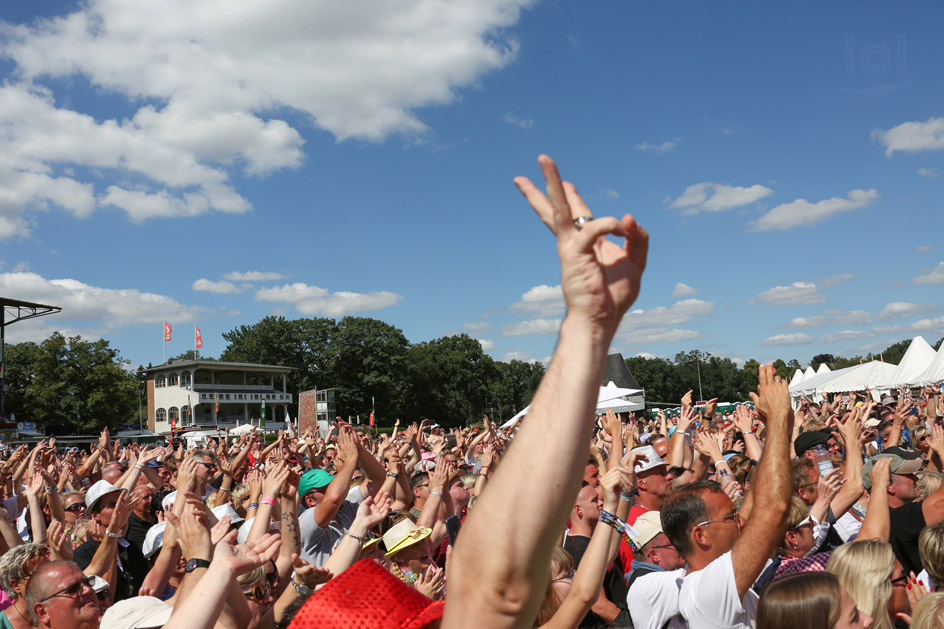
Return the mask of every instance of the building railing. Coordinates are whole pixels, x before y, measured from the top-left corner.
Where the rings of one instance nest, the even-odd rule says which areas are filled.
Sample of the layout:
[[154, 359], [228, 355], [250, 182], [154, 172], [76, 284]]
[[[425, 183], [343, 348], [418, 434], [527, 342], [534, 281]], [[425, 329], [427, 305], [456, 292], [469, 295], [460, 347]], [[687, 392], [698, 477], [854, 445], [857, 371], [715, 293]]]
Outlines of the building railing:
[[227, 384], [219, 384], [201, 383], [192, 385], [193, 391], [244, 391], [267, 392], [278, 392], [277, 388], [271, 385]]

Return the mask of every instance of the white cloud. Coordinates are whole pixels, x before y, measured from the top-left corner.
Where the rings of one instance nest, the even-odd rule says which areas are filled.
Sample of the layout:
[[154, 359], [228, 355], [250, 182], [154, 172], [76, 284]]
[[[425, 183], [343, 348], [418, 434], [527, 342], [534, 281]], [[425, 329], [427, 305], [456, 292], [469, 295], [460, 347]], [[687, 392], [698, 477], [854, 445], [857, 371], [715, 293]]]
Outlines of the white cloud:
[[944, 316], [940, 316], [932, 319], [928, 318], [922, 319], [906, 325], [899, 325], [875, 328], [874, 332], [878, 334], [883, 334], [892, 335], [904, 333], [913, 333], [929, 331], [940, 333], [944, 328]]
[[920, 176], [930, 178], [935, 178], [939, 176], [939, 172], [935, 169], [923, 168], [919, 168], [917, 172]]
[[[428, 129], [414, 112], [419, 108], [456, 102], [460, 88], [476, 85], [484, 75], [508, 65], [517, 55], [518, 44], [509, 30], [532, 0], [483, 0], [473, 3], [443, 3], [439, 0], [337, 2], [276, 0], [265, 4], [175, 0], [86, 0], [72, 12], [22, 25], [0, 22], [0, 55], [14, 63], [14, 80], [0, 86], [0, 185], [6, 193], [0, 205], [0, 239], [30, 232], [33, 213], [53, 204], [81, 217], [109, 204], [125, 211], [134, 221], [159, 216], [191, 216], [211, 211], [244, 212], [251, 208], [227, 180], [232, 169], [257, 177], [304, 163], [302, 135], [278, 115], [301, 113], [301, 124], [313, 124], [341, 139], [353, 138], [380, 141], [395, 133], [422, 134]], [[89, 83], [92, 99], [100, 92], [123, 100], [129, 111], [104, 120], [70, 109], [42, 85], [46, 81], [57, 87], [78, 77]], [[59, 175], [56, 171], [81, 166], [80, 175]], [[100, 184], [103, 172], [122, 184]]]
[[705, 301], [695, 298], [691, 298], [677, 302], [670, 307], [661, 306], [649, 309], [636, 309], [626, 314], [619, 326], [618, 333], [628, 333], [647, 328], [661, 327], [688, 323], [693, 316], [707, 315], [713, 311], [715, 303]]
[[659, 154], [663, 154], [671, 150], [681, 142], [681, 138], [675, 138], [675, 139], [664, 142], [660, 144], [652, 144], [647, 141], [645, 141], [635, 146], [636, 149], [646, 151], [651, 151]]
[[842, 284], [854, 278], [856, 276], [852, 273], [842, 273], [840, 274], [834, 274], [817, 280], [817, 283], [821, 288], [826, 289], [832, 288]]
[[501, 360], [504, 362], [510, 362], [514, 360], [531, 363], [541, 362], [534, 357], [532, 353], [524, 351], [513, 351], [505, 354]]
[[534, 124], [533, 119], [524, 119], [511, 112], [507, 112], [502, 116], [502, 120], [507, 123], [524, 128], [532, 128]]
[[559, 330], [561, 325], [561, 319], [546, 319], [542, 318], [510, 324], [506, 324], [502, 326], [502, 335], [507, 336], [540, 335], [556, 334]]
[[758, 184], [749, 187], [733, 186], [708, 182], [691, 185], [676, 199], [668, 207], [676, 209], [683, 209], [683, 215], [692, 215], [701, 211], [708, 212], [718, 212], [748, 205], [772, 194], [773, 190]]
[[884, 320], [901, 317], [908, 317], [931, 313], [936, 309], [936, 305], [932, 303], [916, 304], [905, 302], [893, 302], [886, 305], [880, 313], [876, 317], [877, 320]]
[[679, 281], [675, 286], [671, 296], [676, 297], [681, 297], [693, 295], [697, 293], [697, 290], [690, 286]]
[[283, 278], [282, 273], [273, 272], [251, 271], [247, 271], [245, 272], [232, 272], [226, 273], [223, 277], [227, 280], [245, 282], [270, 281], [275, 280], [279, 280]]
[[790, 345], [798, 345], [811, 343], [813, 342], [813, 338], [803, 333], [794, 333], [792, 334], [782, 334], [769, 337], [760, 344], [763, 346]]
[[192, 290], [221, 294], [233, 294], [241, 292], [241, 289], [229, 281], [221, 281], [217, 282], [202, 278], [193, 282], [192, 286]]
[[[0, 295], [15, 295], [21, 300], [61, 307], [62, 312], [45, 319], [47, 333], [55, 329], [67, 329], [70, 321], [86, 321], [106, 329], [138, 324], [169, 322], [192, 322], [205, 310], [201, 307], [185, 305], [168, 296], [131, 289], [117, 289], [92, 286], [74, 279], [48, 279], [31, 272], [0, 273]], [[20, 325], [10, 327], [10, 335], [16, 334]]]
[[663, 344], [675, 343], [702, 337], [703, 333], [694, 330], [661, 328], [648, 328], [634, 331], [624, 336], [625, 340], [633, 345]]
[[809, 317], [797, 317], [786, 323], [784, 327], [791, 329], [813, 329], [826, 327], [832, 325], [841, 325], [862, 324], [871, 322], [872, 318], [868, 312], [859, 310], [851, 311], [843, 311], [842, 310], [825, 310], [822, 314]]
[[463, 323], [463, 329], [473, 335], [480, 333], [493, 327], [492, 323], [484, 322], [477, 322], [473, 323]]
[[928, 252], [934, 250], [935, 248], [934, 246], [924, 245], [919, 245], [914, 248], [918, 252]]
[[835, 197], [814, 203], [801, 199], [775, 207], [751, 223], [751, 230], [756, 231], [778, 230], [782, 231], [815, 224], [825, 220], [835, 214], [864, 208], [880, 196], [874, 189], [865, 190], [857, 189], [849, 192], [846, 199]]
[[914, 284], [944, 284], [944, 261], [941, 261], [935, 269], [928, 270], [918, 275], [912, 280]]
[[872, 138], [880, 142], [886, 148], [885, 155], [890, 156], [896, 151], [916, 152], [926, 150], [935, 150], [944, 148], [944, 118], [937, 118], [931, 117], [925, 122], [905, 122], [888, 130], [874, 129], [871, 134]]
[[648, 352], [639, 352], [634, 355], [634, 357], [639, 358], [651, 359], [664, 358]]
[[276, 287], [258, 289], [255, 295], [255, 301], [280, 302], [292, 303], [301, 314], [337, 317], [356, 312], [364, 312], [393, 306], [403, 300], [402, 296], [386, 291], [359, 293], [343, 291], [332, 293], [323, 288], [302, 283], [294, 283]]
[[486, 339], [478, 339], [483, 351], [490, 351], [494, 349], [495, 345], [493, 341]]
[[795, 282], [788, 286], [777, 286], [757, 294], [758, 299], [765, 303], [773, 305], [790, 306], [817, 303], [826, 301], [826, 297], [819, 293], [816, 284], [812, 282]]
[[830, 334], [820, 335], [817, 340], [821, 343], [832, 343], [843, 340], [855, 340], [871, 338], [875, 336], [875, 333], [867, 330], [843, 330]]
[[534, 312], [543, 317], [551, 317], [563, 313], [566, 307], [561, 285], [552, 286], [544, 285], [538, 285], [530, 289], [523, 294], [520, 301], [511, 305], [512, 311]]

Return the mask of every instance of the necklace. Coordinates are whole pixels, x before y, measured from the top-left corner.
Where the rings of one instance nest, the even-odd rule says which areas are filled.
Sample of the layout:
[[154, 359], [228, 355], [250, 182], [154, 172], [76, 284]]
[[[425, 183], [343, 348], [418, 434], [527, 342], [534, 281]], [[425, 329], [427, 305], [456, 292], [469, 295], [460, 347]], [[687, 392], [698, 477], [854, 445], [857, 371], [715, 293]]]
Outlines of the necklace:
[[15, 609], [22, 619], [26, 622], [31, 626], [35, 626], [33, 622], [28, 618], [17, 608], [16, 604], [15, 603], [12, 607]]

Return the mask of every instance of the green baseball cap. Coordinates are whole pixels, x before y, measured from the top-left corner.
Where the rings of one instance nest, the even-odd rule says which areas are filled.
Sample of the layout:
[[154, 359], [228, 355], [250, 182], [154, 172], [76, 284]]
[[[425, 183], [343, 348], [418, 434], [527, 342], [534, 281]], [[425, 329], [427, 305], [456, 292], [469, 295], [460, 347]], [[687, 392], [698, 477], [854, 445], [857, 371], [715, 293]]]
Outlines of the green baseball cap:
[[323, 469], [315, 469], [307, 472], [301, 476], [298, 491], [300, 497], [304, 497], [308, 492], [315, 488], [325, 487], [331, 482], [334, 477]]

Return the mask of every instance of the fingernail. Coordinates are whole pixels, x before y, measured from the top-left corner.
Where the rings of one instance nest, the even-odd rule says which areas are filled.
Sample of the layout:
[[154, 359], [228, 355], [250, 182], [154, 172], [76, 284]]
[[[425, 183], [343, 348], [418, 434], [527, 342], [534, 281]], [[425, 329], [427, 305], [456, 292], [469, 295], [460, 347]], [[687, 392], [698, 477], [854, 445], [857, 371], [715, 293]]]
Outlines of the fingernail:
[[910, 584], [911, 583], [907, 584], [907, 589], [910, 590], [912, 589], [912, 585]]

